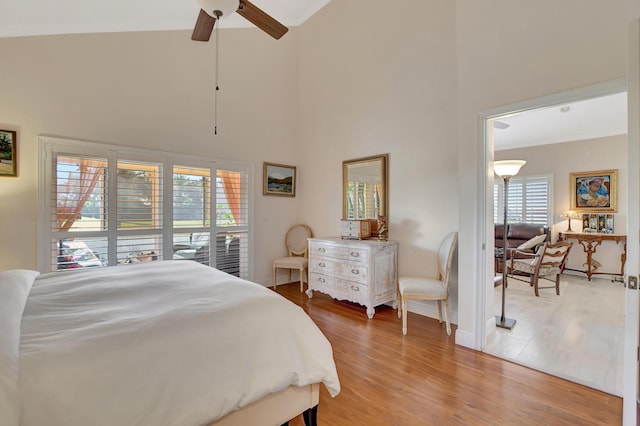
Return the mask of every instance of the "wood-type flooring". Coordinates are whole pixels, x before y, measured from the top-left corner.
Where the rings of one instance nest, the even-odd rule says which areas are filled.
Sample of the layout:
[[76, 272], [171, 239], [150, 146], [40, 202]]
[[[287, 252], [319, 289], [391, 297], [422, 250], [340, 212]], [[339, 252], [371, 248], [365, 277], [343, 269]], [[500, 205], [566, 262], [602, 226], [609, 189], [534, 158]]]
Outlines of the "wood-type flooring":
[[[299, 283], [278, 286], [277, 292], [305, 310], [331, 342], [342, 389], [337, 398], [331, 398], [322, 385], [317, 423], [322, 426], [348, 426], [475, 425], [621, 425], [622, 402], [621, 398], [454, 344], [455, 325], [451, 336], [447, 336], [445, 326], [436, 320], [411, 313], [408, 317], [408, 334], [403, 337], [397, 311], [387, 306], [378, 307], [373, 319], [368, 319], [363, 306], [336, 300], [315, 291], [312, 300], [299, 291]], [[299, 426], [304, 424], [301, 416], [289, 422], [291, 426]]]

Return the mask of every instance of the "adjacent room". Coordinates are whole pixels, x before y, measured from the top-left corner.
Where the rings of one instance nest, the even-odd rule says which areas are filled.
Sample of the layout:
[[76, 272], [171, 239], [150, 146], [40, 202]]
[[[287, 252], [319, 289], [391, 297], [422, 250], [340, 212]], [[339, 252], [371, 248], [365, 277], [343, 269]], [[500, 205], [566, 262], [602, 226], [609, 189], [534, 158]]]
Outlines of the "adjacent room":
[[[539, 234], [548, 234], [543, 241], [550, 245], [564, 238], [572, 243], [559, 283], [558, 295], [555, 289], [555, 276], [540, 278], [540, 288], [536, 297], [529, 275], [509, 275], [505, 303], [506, 317], [515, 319], [517, 325], [511, 331], [498, 327], [488, 343], [486, 352], [617, 395], [622, 395], [623, 360], [624, 290], [622, 277], [626, 259], [627, 175], [627, 94], [623, 92], [538, 109], [502, 117], [494, 121], [494, 147], [496, 160], [519, 159], [527, 162], [509, 182], [507, 246], [514, 247]], [[616, 181], [607, 183], [610, 192], [615, 191], [615, 207], [595, 206], [596, 212], [583, 210], [577, 201], [571, 199], [570, 176], [606, 170], [616, 170]], [[500, 177], [494, 180], [494, 216], [496, 240], [496, 275], [500, 276], [503, 244], [504, 185]], [[499, 284], [496, 288], [496, 315], [502, 315], [502, 290]], [[520, 261], [529, 263], [536, 258], [508, 254], [508, 258], [520, 257]], [[611, 223], [599, 229], [601, 215]]]
[[[62, 6], [39, 1], [0, 4], [0, 200], [0, 274], [13, 271], [12, 313], [25, 304], [24, 317], [8, 321], [20, 333], [20, 321], [25, 321], [23, 343], [38, 348], [39, 309], [52, 307], [35, 288], [72, 292], [62, 277], [115, 276], [126, 270], [150, 271], [131, 280], [133, 300], [148, 303], [145, 276], [157, 278], [171, 301], [173, 277], [154, 268], [171, 260], [197, 268], [184, 272], [194, 299], [175, 298], [186, 306], [198, 306], [200, 283], [215, 275], [221, 286], [255, 289], [256, 300], [287, 299], [305, 310], [301, 323], [311, 318], [309, 335], [323, 334], [310, 344], [334, 354], [309, 383], [285, 384], [304, 387], [305, 401], [273, 422], [327, 420], [359, 424], [353, 411], [374, 389], [371, 418], [387, 424], [421, 424], [473, 421], [489, 425], [523, 418], [551, 423], [575, 421], [635, 424], [635, 393], [620, 377], [634, 374], [624, 320], [613, 314], [586, 328], [565, 328], [568, 318], [581, 318], [583, 307], [602, 300], [601, 310], [618, 315], [626, 306], [598, 293], [585, 294], [581, 306], [560, 306], [580, 289], [610, 288], [623, 296], [622, 275], [637, 268], [635, 169], [628, 165], [637, 145], [634, 122], [621, 132], [550, 141], [538, 146], [498, 146], [499, 135], [518, 128], [517, 115], [500, 108], [591, 87], [626, 86], [632, 79], [633, 22], [640, 18], [637, 0], [602, 1], [402, 0], [392, 4], [378, 0], [223, 0], [90, 3], [73, 0]], [[589, 260], [575, 238], [561, 279], [560, 296], [545, 288], [537, 298], [527, 283], [507, 285], [505, 313], [518, 322], [510, 332], [495, 326], [501, 307], [494, 228], [501, 221], [499, 177], [492, 209], [493, 160], [527, 160], [510, 188], [543, 177], [549, 196], [543, 225], [552, 243], [567, 231], [604, 230], [597, 235], [628, 235], [627, 265], [620, 266], [622, 242], [606, 241]], [[590, 211], [594, 218], [570, 216], [570, 180], [602, 177], [600, 171], [616, 171], [616, 211]], [[444, 293], [409, 297], [413, 277], [447, 277]], [[495, 128], [496, 150], [484, 150], [484, 117], [498, 109], [507, 129]], [[534, 334], [533, 321], [542, 315], [551, 330], [548, 341], [527, 340]], [[133, 319], [136, 308], [129, 300], [98, 286], [126, 309], [119, 318]], [[532, 406], [527, 406], [524, 382], [541, 390]], [[500, 402], [476, 398], [495, 391], [510, 395]], [[345, 274], [357, 275], [357, 284], [337, 288]], [[18, 407], [0, 388], [0, 407]], [[20, 334], [8, 334], [9, 347], [19, 351]], [[384, 380], [377, 375], [381, 359], [388, 368]], [[358, 165], [371, 160], [379, 176]], [[564, 113], [567, 117], [580, 110], [573, 102]], [[587, 359], [588, 351], [604, 347], [606, 351]], [[582, 356], [565, 351], [569, 346], [582, 348]], [[545, 121], [534, 124], [538, 131], [552, 127]], [[351, 164], [358, 183], [347, 181]], [[19, 380], [11, 369], [5, 383]], [[5, 358], [17, 365], [18, 351]], [[403, 377], [404, 384], [393, 383], [388, 377]], [[580, 395], [575, 401], [564, 400], [565, 394]], [[173, 312], [169, 303], [157, 310]], [[269, 319], [254, 317], [255, 325]]]

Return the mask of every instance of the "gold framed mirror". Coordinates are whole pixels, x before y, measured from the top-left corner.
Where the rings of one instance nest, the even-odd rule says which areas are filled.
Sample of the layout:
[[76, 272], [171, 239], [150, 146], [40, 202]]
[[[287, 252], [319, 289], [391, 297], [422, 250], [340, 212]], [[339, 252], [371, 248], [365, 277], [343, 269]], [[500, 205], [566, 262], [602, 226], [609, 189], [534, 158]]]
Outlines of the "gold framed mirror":
[[388, 154], [373, 156], [343, 161], [343, 219], [376, 219], [380, 216], [387, 217], [388, 211]]

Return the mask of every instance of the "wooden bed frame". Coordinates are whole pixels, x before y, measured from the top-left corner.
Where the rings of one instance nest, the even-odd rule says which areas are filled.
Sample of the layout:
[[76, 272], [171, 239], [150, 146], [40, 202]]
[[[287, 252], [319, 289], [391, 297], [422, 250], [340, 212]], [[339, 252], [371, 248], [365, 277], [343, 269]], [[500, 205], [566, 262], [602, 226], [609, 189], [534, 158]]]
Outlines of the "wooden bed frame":
[[306, 426], [317, 426], [316, 416], [319, 399], [319, 382], [302, 387], [291, 386], [283, 391], [271, 394], [237, 411], [232, 412], [220, 419], [210, 424], [209, 426], [244, 426], [253, 424], [276, 425], [286, 425], [288, 421], [304, 412], [304, 418]]

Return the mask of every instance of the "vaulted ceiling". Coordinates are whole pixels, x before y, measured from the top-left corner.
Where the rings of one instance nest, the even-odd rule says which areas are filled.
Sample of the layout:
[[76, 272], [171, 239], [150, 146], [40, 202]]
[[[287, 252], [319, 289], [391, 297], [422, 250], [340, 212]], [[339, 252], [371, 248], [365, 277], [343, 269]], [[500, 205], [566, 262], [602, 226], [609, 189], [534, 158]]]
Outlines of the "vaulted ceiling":
[[[200, 8], [195, 0], [164, 0], [160, 1], [144, 0], [62, 0], [58, 1], [34, 0], [1, 0], [0, 5], [0, 37], [7, 37], [61, 34], [107, 32], [171, 30], [193, 29]], [[298, 26], [331, 1], [329, 0], [251, 0], [252, 3], [286, 26]], [[251, 23], [234, 13], [220, 20], [221, 28], [251, 27]]]

